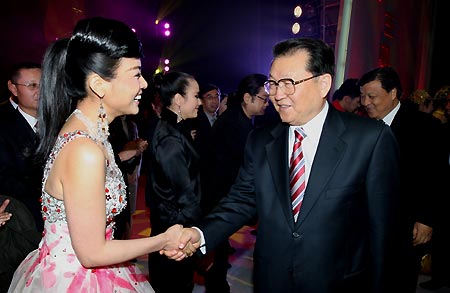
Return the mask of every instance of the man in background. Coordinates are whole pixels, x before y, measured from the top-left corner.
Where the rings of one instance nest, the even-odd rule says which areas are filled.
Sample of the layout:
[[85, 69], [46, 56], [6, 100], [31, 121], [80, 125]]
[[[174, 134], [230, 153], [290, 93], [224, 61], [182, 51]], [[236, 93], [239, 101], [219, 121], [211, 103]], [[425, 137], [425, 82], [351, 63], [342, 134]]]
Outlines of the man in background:
[[21, 201], [29, 208], [35, 219], [36, 225], [39, 231], [43, 231], [43, 222], [41, 214], [41, 206], [40, 201], [42, 173], [42, 166], [37, 166], [33, 159], [33, 153], [36, 145], [37, 117], [41, 71], [40, 65], [32, 62], [25, 62], [15, 65], [12, 69], [8, 83], [8, 87], [12, 96], [11, 100], [17, 100], [18, 107], [15, 110], [9, 109], [8, 114], [0, 116], [0, 194], [13, 197]]
[[338, 110], [342, 112], [348, 112], [357, 114], [360, 106], [360, 95], [359, 88], [357, 85], [357, 79], [346, 79], [342, 85], [334, 92], [332, 100], [333, 100], [332, 105]]

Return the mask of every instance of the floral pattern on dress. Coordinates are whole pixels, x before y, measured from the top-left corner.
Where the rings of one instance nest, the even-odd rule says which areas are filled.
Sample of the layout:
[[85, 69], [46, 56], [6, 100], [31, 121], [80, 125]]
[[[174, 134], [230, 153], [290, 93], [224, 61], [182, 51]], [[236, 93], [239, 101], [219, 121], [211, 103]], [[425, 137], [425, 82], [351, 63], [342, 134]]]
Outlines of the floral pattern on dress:
[[[64, 201], [56, 198], [45, 192], [44, 187], [56, 157], [66, 144], [80, 137], [94, 139], [84, 131], [75, 131], [59, 136], [45, 166], [42, 184], [42, 214], [45, 222], [43, 236], [38, 249], [31, 252], [16, 270], [8, 292], [154, 292], [147, 280], [146, 276], [133, 264], [128, 262], [120, 264], [89, 269], [82, 266], [78, 260], [72, 246], [66, 216]], [[122, 175], [114, 160], [111, 146], [107, 142], [105, 146], [108, 153], [108, 157], [105, 163], [106, 172], [105, 185], [106, 216], [105, 239], [113, 240], [114, 217], [122, 211], [126, 205], [126, 191]]]

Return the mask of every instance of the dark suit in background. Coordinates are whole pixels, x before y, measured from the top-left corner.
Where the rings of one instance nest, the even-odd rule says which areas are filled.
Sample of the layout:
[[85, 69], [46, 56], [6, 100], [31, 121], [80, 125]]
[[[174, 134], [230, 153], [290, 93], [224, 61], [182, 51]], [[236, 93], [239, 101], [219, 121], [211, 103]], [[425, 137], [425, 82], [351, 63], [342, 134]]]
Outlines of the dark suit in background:
[[10, 100], [7, 100], [0, 103], [0, 117], [2, 117], [10, 115], [16, 110], [12, 104], [11, 104]]
[[21, 113], [16, 108], [10, 115], [0, 116], [0, 193], [6, 195], [13, 197], [23, 202], [29, 208], [35, 219], [36, 225], [39, 231], [43, 231], [43, 223], [40, 200], [41, 190], [42, 170], [33, 160], [33, 154], [36, 144], [36, 134]]
[[426, 246], [420, 245], [412, 248], [411, 237], [415, 222], [418, 222], [434, 228], [439, 218], [439, 197], [443, 197], [442, 183], [439, 179], [444, 171], [444, 158], [441, 149], [440, 121], [428, 114], [414, 109], [406, 103], [402, 103], [391, 125], [399, 145], [400, 151], [402, 195], [401, 200], [402, 219], [405, 225], [404, 231], [405, 247], [402, 251], [406, 254], [403, 268], [399, 274], [406, 279], [405, 284], [411, 285], [407, 292], [414, 292], [420, 270], [421, 259], [426, 253]]
[[409, 103], [400, 101], [402, 94], [402, 88], [400, 78], [395, 70], [391, 67], [378, 67], [364, 74], [359, 80], [361, 96], [361, 103], [366, 109], [369, 117], [383, 121], [390, 126], [395, 135], [400, 151], [401, 192], [400, 197], [401, 204], [397, 214], [397, 222], [401, 224], [400, 243], [401, 249], [398, 257], [400, 264], [396, 281], [392, 285], [392, 291], [415, 293], [421, 265], [421, 258], [426, 252], [427, 245], [432, 238], [434, 228], [437, 218], [438, 199], [442, 190], [442, 182], [438, 179], [444, 169], [446, 160], [443, 153], [440, 140], [440, 122], [427, 113], [420, 112]]
[[230, 106], [217, 120], [212, 128], [211, 141], [211, 151], [209, 163], [212, 165], [212, 186], [214, 186], [211, 193], [205, 195], [204, 200], [208, 202], [205, 204], [209, 211], [227, 194], [237, 175], [243, 159], [245, 144], [248, 135], [253, 128], [252, 120], [245, 115], [240, 104], [234, 106]]
[[207, 116], [200, 105], [198, 112], [198, 116], [196, 118], [187, 120], [185, 124], [190, 124], [190, 127], [196, 131], [194, 141], [194, 145], [199, 155], [200, 171], [202, 195], [203, 195], [201, 204], [203, 212], [205, 213], [210, 210], [210, 196], [215, 187], [212, 182], [212, 181], [215, 176], [213, 173], [213, 167], [210, 161], [210, 159], [213, 153], [211, 137], [212, 127]]
[[[128, 239], [131, 233], [131, 214], [135, 211], [131, 211], [131, 200], [136, 200], [131, 198], [130, 191], [130, 183], [128, 179], [128, 174], [132, 174], [135, 169], [140, 163], [141, 156], [131, 158], [131, 159], [122, 161], [118, 154], [125, 149], [126, 144], [133, 140], [137, 139], [138, 135], [136, 125], [126, 117], [124, 123], [122, 121], [122, 117], [118, 117], [110, 123], [109, 128], [110, 135], [109, 138], [115, 157], [115, 161], [122, 173], [123, 178], [127, 188], [127, 204], [125, 208], [115, 219], [116, 223], [115, 238], [120, 239]], [[127, 130], [125, 132], [125, 126]]]
[[35, 227], [35, 221], [33, 216], [25, 205], [21, 201], [11, 197], [0, 195], [0, 205], [7, 199], [11, 200], [5, 210], [13, 215], [9, 221], [0, 229], [0, 292], [7, 292], [14, 273], [19, 265], [31, 251], [38, 248], [38, 245], [41, 239], [41, 233], [39, 233]]
[[196, 131], [195, 140], [195, 146], [197, 150], [201, 157], [208, 154], [211, 143], [211, 133], [212, 127], [210, 123], [208, 118], [202, 108], [203, 107], [199, 107], [198, 111], [198, 115], [195, 119], [193, 117], [192, 126]]

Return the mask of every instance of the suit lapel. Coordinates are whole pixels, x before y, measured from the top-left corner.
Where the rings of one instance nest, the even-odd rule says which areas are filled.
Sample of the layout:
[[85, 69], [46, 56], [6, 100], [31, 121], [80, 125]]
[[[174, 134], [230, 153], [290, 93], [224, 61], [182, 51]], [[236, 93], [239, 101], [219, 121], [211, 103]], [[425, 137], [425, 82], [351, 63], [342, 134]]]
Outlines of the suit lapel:
[[25, 140], [24, 141], [28, 142], [36, 137], [36, 135], [34, 131], [25, 118], [19, 111], [17, 108], [15, 114], [16, 124], [18, 128], [18, 129], [13, 130], [17, 133], [22, 133], [21, 137]]
[[289, 126], [285, 124], [281, 124], [271, 132], [274, 138], [272, 142], [266, 145], [266, 154], [270, 168], [272, 180], [283, 208], [283, 212], [289, 225], [293, 228], [294, 226], [290, 197], [289, 183], [288, 164], [287, 160], [288, 156], [288, 134]]
[[340, 137], [345, 129], [345, 125], [337, 112], [331, 106], [325, 121], [310, 174], [308, 183], [297, 223], [297, 227], [302, 224], [317, 201], [322, 195], [323, 191], [334, 172], [346, 148], [346, 145]]

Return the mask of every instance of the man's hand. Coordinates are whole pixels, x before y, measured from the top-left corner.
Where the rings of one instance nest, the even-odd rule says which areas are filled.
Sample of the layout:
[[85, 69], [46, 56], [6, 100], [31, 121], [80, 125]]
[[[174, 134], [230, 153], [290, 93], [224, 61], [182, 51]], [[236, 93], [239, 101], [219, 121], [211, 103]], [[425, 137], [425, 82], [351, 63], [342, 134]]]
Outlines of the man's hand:
[[160, 251], [160, 255], [164, 254], [170, 259], [174, 260], [179, 261], [187, 257], [192, 256], [195, 251], [200, 247], [200, 233], [196, 230], [192, 228], [183, 228], [181, 235], [178, 240], [178, 245], [177, 249], [164, 249]]
[[6, 199], [2, 204], [0, 207], [0, 227], [6, 224], [7, 221], [11, 219], [12, 214], [8, 212], [5, 212], [6, 208], [8, 205], [10, 201], [9, 199]]
[[190, 228], [184, 228], [181, 236], [179, 240], [180, 243], [179, 248], [181, 250], [188, 256], [191, 256], [200, 246], [200, 238], [201, 236], [197, 229]]

